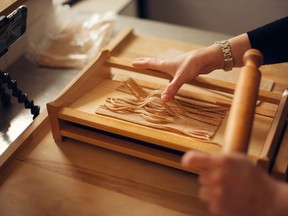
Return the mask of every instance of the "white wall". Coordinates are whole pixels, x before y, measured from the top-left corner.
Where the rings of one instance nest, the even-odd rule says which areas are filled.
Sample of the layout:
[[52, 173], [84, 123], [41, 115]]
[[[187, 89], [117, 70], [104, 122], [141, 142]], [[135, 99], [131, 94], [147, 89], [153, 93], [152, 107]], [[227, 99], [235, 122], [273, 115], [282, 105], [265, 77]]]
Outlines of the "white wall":
[[147, 0], [148, 9], [147, 14], [149, 19], [153, 19], [177, 24], [199, 28], [212, 31], [235, 35], [245, 32], [277, 19], [288, 15], [288, 0], [212, 0]]

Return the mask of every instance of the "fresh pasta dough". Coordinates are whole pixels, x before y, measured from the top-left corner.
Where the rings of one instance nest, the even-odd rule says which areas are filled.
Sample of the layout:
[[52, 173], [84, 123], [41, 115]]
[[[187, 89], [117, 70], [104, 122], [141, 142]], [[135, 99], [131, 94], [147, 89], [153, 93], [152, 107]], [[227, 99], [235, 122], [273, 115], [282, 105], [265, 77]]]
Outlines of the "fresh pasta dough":
[[129, 78], [124, 81], [122, 86], [117, 90], [126, 92], [130, 96], [118, 98], [107, 98], [104, 104], [98, 107], [95, 114], [105, 115], [137, 124], [146, 126], [190, 137], [205, 142], [213, 142], [212, 139], [225, 116], [227, 111], [227, 107], [222, 107], [218, 105], [211, 104], [197, 100], [185, 100], [180, 98], [174, 99], [168, 103], [163, 103], [160, 98], [162, 90], [151, 90], [149, 91], [141, 87], [136, 81], [131, 78]]

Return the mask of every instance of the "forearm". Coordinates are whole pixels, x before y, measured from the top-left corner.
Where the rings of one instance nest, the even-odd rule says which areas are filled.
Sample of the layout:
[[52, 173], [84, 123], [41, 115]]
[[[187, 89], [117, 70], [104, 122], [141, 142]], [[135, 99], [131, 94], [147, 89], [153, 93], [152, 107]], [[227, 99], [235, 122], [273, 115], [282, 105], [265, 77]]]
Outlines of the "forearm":
[[243, 57], [245, 52], [251, 48], [250, 42], [247, 34], [245, 33], [238, 36], [232, 38], [228, 40], [230, 44], [232, 52], [233, 60], [234, 67], [242, 67], [244, 63], [243, 62]]
[[264, 57], [264, 64], [269, 64], [287, 62], [288, 60], [288, 17], [283, 17], [285, 18], [280, 19], [268, 24], [248, 32], [248, 36], [252, 47], [261, 51]]

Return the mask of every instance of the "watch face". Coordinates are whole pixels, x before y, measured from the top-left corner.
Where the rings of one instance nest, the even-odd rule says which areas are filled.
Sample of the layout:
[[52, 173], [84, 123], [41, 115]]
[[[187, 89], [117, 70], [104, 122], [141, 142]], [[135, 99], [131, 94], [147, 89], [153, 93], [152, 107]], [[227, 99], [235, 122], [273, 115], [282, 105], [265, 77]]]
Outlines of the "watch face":
[[0, 17], [0, 56], [4, 54], [12, 44], [24, 34], [26, 30], [27, 10], [26, 6], [21, 6], [5, 18], [4, 16]]

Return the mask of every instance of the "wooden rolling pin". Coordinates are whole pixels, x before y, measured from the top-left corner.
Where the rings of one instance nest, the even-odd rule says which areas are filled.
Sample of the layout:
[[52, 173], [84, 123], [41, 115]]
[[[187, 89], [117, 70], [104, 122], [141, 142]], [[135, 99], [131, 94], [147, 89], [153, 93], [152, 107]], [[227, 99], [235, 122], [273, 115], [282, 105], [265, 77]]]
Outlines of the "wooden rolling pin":
[[252, 49], [246, 52], [243, 57], [244, 67], [241, 69], [234, 94], [233, 102], [232, 103], [226, 126], [224, 137], [224, 141], [223, 152], [240, 152], [247, 153], [248, 148], [251, 134], [255, 111], [257, 100], [261, 77], [261, 73], [258, 68], [263, 64], [263, 56], [258, 50]]

